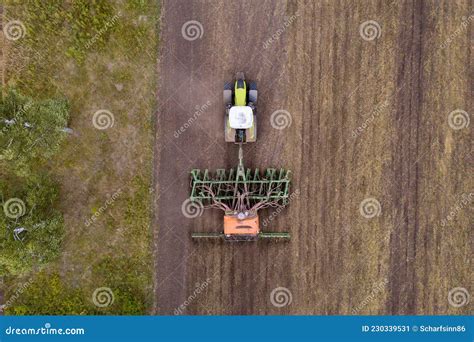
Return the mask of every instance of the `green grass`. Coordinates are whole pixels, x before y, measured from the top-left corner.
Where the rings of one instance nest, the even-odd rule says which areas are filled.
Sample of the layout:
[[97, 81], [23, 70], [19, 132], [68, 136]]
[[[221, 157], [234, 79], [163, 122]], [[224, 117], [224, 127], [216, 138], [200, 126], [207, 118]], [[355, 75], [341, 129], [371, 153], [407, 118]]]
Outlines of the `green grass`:
[[[6, 314], [146, 314], [152, 305], [152, 265], [150, 233], [150, 193], [152, 165], [152, 126], [155, 102], [155, 69], [158, 38], [157, 26], [159, 11], [156, 1], [132, 1], [116, 2], [92, 0], [70, 1], [51, 0], [47, 1], [34, 0], [27, 3], [7, 2], [6, 16], [23, 21], [27, 30], [26, 35], [9, 46], [6, 81], [24, 94], [40, 99], [63, 97], [69, 101], [70, 117], [68, 124], [74, 131], [45, 166], [45, 173], [58, 187], [58, 200], [54, 207], [64, 218], [64, 237], [59, 249], [59, 256], [45, 264], [35, 263], [5, 278], [5, 300], [16, 297]], [[92, 123], [92, 116], [98, 109], [107, 109], [114, 114], [114, 126], [104, 130], [97, 130]], [[100, 287], [110, 287], [115, 301], [107, 307], [97, 307], [92, 300], [93, 292]], [[90, 227], [84, 224], [97, 210], [107, 206]], [[16, 296], [18, 287], [25, 282], [29, 284], [27, 290]], [[111, 204], [106, 206], [107, 199], [118, 190], [120, 194]]]

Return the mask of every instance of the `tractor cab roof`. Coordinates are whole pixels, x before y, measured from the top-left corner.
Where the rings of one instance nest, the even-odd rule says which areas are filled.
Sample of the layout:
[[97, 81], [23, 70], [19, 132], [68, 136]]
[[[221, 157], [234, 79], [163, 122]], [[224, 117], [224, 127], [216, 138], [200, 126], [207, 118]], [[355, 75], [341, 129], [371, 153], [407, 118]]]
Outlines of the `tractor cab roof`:
[[247, 106], [234, 106], [230, 108], [229, 115], [230, 127], [234, 129], [247, 129], [253, 127], [253, 111], [251, 107]]

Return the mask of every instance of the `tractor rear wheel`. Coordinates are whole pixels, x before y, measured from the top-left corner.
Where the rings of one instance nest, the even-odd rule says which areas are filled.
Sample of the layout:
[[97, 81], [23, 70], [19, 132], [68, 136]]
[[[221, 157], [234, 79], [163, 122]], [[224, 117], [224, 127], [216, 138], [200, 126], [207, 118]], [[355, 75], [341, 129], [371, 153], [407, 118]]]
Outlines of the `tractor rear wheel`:
[[232, 84], [228, 82], [227, 81], [224, 85], [223, 97], [224, 105], [232, 105]]
[[255, 105], [256, 105], [258, 96], [257, 87], [256, 83], [255, 82], [251, 82], [249, 85], [249, 102], [251, 102]]

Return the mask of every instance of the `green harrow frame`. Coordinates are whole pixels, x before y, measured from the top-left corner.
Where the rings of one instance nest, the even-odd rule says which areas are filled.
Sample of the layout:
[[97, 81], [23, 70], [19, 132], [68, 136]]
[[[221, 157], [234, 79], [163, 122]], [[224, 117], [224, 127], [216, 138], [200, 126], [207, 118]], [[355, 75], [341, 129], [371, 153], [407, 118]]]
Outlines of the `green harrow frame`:
[[[271, 168], [267, 169], [262, 174], [257, 167], [254, 171], [247, 169], [247, 171], [230, 169], [228, 172], [224, 169], [217, 169], [215, 174], [211, 174], [206, 168], [202, 173], [200, 169], [193, 169], [191, 172], [191, 201], [199, 201], [203, 206], [210, 205], [215, 199], [232, 207], [236, 200], [235, 191], [242, 193], [246, 191], [248, 194], [247, 198], [250, 202], [250, 206], [264, 200], [277, 202], [282, 205], [287, 205], [289, 198], [289, 194], [290, 178], [291, 172], [283, 169], [278, 170]], [[209, 191], [202, 191], [203, 187], [211, 190], [214, 196], [211, 196]]]

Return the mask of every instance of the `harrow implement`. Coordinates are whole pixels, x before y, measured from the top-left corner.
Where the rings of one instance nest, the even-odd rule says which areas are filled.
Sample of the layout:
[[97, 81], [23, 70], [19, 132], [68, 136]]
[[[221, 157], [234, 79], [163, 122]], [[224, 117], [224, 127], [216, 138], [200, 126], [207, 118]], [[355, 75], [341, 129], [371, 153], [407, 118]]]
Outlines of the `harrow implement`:
[[289, 194], [291, 178], [291, 171], [280, 169], [269, 168], [262, 172], [258, 169], [253, 170], [243, 168], [242, 145], [239, 144], [239, 164], [237, 169], [218, 169], [214, 174], [208, 170], [192, 169], [191, 174], [191, 191], [190, 200], [203, 208], [216, 208], [224, 211], [224, 233], [193, 233], [192, 237], [196, 239], [208, 239], [223, 238], [228, 241], [251, 241], [259, 239], [290, 239], [289, 233], [265, 232], [260, 231], [258, 211], [268, 207], [285, 207], [289, 202]]

